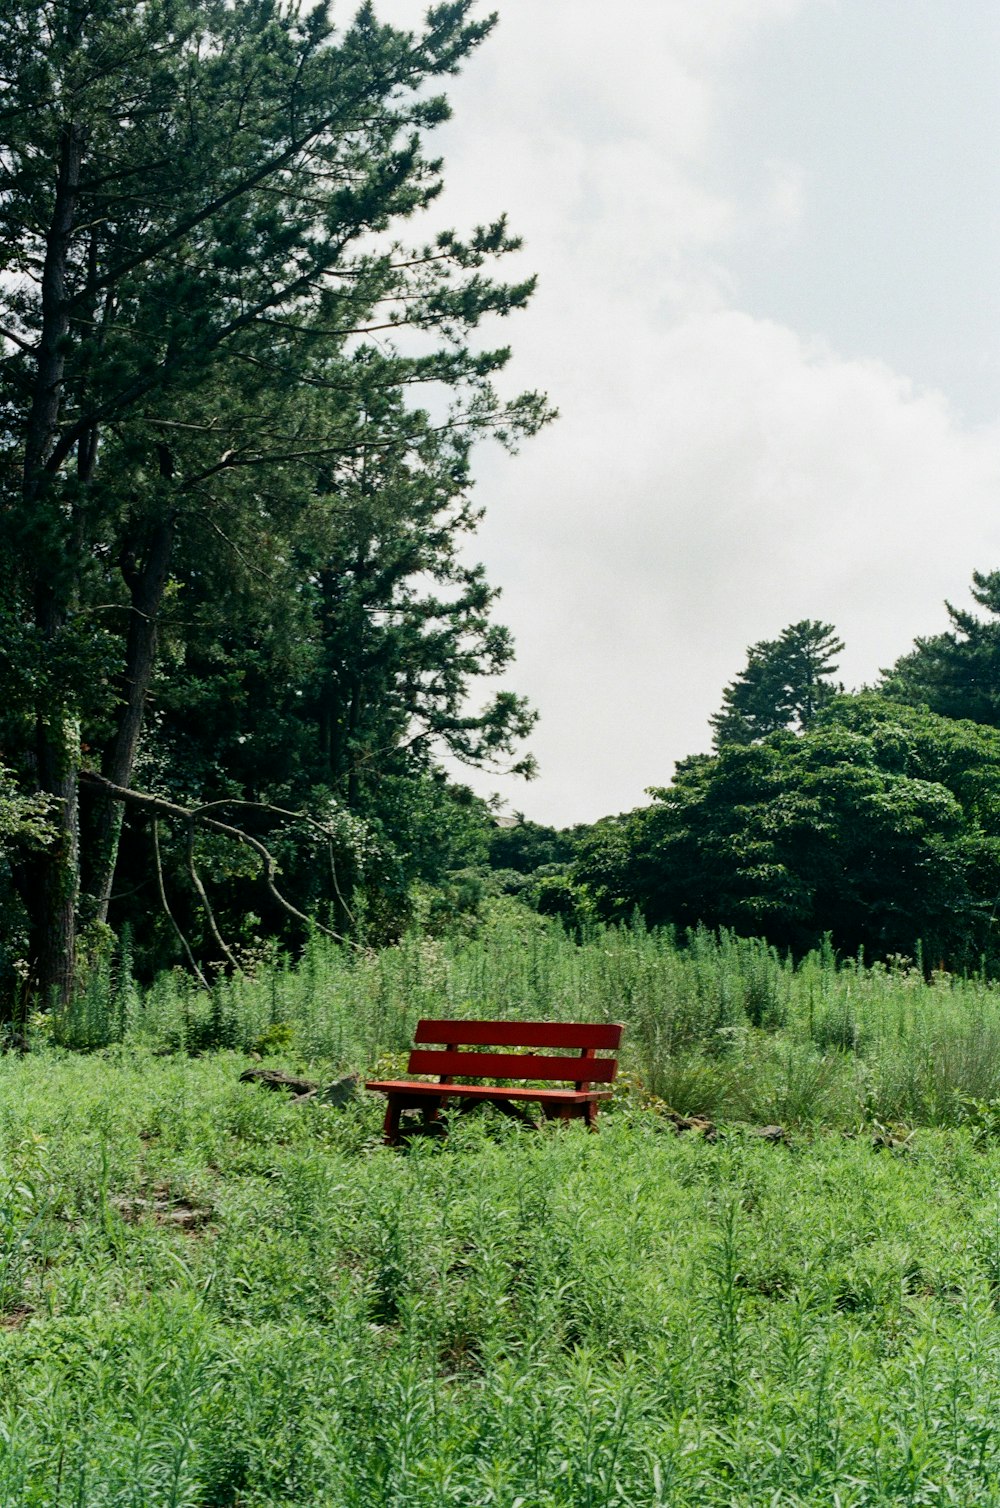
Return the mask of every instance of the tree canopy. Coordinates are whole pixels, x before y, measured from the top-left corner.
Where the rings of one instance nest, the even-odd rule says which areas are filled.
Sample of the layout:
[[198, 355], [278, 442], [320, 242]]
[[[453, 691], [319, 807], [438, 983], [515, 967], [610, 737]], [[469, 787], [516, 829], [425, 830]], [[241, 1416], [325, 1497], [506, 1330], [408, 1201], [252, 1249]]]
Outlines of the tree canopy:
[[1000, 962], [996, 905], [1000, 889], [1000, 735], [995, 730], [894, 704], [872, 694], [836, 697], [798, 737], [786, 731], [771, 733], [753, 745], [725, 744], [715, 756], [697, 756], [679, 764], [673, 785], [654, 791], [653, 805], [596, 827], [582, 848], [576, 876], [588, 886], [607, 916], [625, 916], [637, 906], [650, 922], [730, 927], [803, 952], [831, 934], [837, 947], [850, 952], [863, 948], [872, 956], [913, 952], [919, 939], [929, 960], [975, 967], [983, 954]]
[[807, 618], [752, 646], [712, 722], [716, 753], [685, 760], [648, 809], [568, 835], [526, 821], [498, 833], [485, 803], [445, 775], [443, 762], [532, 772], [523, 744], [536, 714], [515, 691], [481, 689], [511, 666], [513, 641], [495, 617], [497, 593], [469, 552], [481, 511], [471, 490], [471, 448], [483, 436], [513, 449], [552, 417], [544, 396], [500, 391], [510, 348], [488, 338], [493, 322], [527, 306], [535, 280], [501, 272], [518, 243], [502, 216], [466, 231], [418, 232], [444, 181], [427, 139], [449, 113], [440, 87], [492, 30], [468, 0], [444, 0], [414, 29], [382, 25], [368, 3], [348, 23], [291, 0], [9, 0], [0, 15], [0, 1015], [16, 975], [43, 1001], [69, 999], [115, 926], [131, 923], [145, 970], [182, 958], [205, 978], [258, 934], [299, 941], [310, 924], [364, 941], [394, 936], [407, 920], [415, 883], [496, 867], [544, 908], [583, 925], [594, 914], [737, 926], [802, 949], [830, 930], [841, 947], [908, 951], [916, 939], [952, 962], [996, 951], [998, 768], [1000, 725], [1000, 572], [975, 575], [973, 596], [986, 617], [949, 607], [952, 629], [918, 644], [885, 675], [881, 696], [838, 696], [840, 640], [831, 624]]
[[537, 393], [502, 399], [492, 384], [510, 352], [477, 339], [482, 320], [524, 307], [534, 282], [497, 279], [491, 265], [517, 247], [502, 218], [463, 237], [445, 230], [426, 243], [401, 240], [402, 227], [441, 192], [441, 163], [425, 153], [424, 136], [449, 115], [435, 82], [456, 71], [493, 25], [471, 17], [471, 0], [435, 5], [418, 31], [380, 25], [371, 4], [338, 29], [324, 3], [308, 10], [276, 0], [153, 0], [139, 8], [123, 0], [14, 0], [0, 12], [0, 269], [3, 275], [0, 472], [0, 749], [25, 799], [51, 800], [57, 840], [22, 854], [9, 871], [27, 927], [22, 941], [38, 991], [65, 998], [78, 980], [77, 927], [101, 927], [112, 903], [124, 804], [146, 832], [145, 884], [151, 885], [154, 808], [126, 800], [140, 778], [183, 849], [206, 804], [229, 803], [229, 826], [269, 804], [351, 812], [379, 824], [379, 782], [429, 777], [437, 749], [471, 762], [512, 758], [533, 714], [509, 691], [469, 711], [470, 684], [507, 666], [511, 640], [490, 616], [496, 594], [459, 548], [478, 518], [469, 498], [468, 447], [482, 433], [514, 446], [549, 417]]

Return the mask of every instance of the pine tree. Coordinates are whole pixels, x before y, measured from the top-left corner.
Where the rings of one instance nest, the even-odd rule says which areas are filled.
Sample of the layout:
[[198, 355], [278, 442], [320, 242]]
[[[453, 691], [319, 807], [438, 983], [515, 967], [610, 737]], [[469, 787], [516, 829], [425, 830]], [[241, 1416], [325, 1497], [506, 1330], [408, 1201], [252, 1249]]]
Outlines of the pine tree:
[[[432, 425], [416, 405], [398, 404], [375, 434], [363, 418], [377, 394], [443, 384], [455, 395], [447, 424], [458, 434], [489, 428], [510, 441], [543, 423], [546, 406], [535, 394], [502, 404], [490, 385], [508, 352], [471, 350], [468, 337], [485, 315], [523, 307], [533, 284], [496, 282], [481, 269], [516, 245], [501, 221], [465, 239], [442, 233], [432, 246], [401, 246], [397, 228], [439, 194], [440, 164], [424, 155], [421, 136], [449, 113], [425, 84], [456, 70], [493, 24], [469, 19], [471, 0], [435, 5], [418, 33], [380, 26], [366, 3], [346, 30], [335, 30], [325, 4], [308, 10], [276, 0], [148, 0], [11, 0], [0, 13], [0, 272], [3, 278], [0, 471], [0, 749], [25, 794], [50, 798], [59, 835], [43, 852], [26, 853], [13, 872], [28, 916], [32, 981], [43, 999], [68, 999], [77, 981], [76, 923], [105, 917], [117, 850], [120, 809], [100, 796], [80, 849], [79, 771], [89, 761], [120, 791], [131, 785], [166, 605], [195, 573], [228, 551], [232, 612], [251, 578], [287, 577], [284, 559], [321, 496], [332, 498], [366, 446], [418, 454]], [[430, 332], [435, 344], [412, 356], [390, 341], [402, 325]]]
[[715, 733], [715, 748], [730, 744], [749, 744], [783, 728], [801, 732], [810, 726], [818, 710], [840, 689], [832, 679], [838, 667], [837, 658], [844, 647], [833, 626], [816, 620], [804, 620], [786, 627], [775, 641], [761, 641], [748, 648], [746, 668], [723, 691], [723, 708], [710, 720]]
[[945, 603], [952, 627], [942, 634], [917, 639], [913, 650], [900, 658], [890, 669], [882, 672], [881, 690], [887, 697], [913, 705], [925, 705], [938, 714], [1000, 727], [1000, 570], [987, 573], [973, 572], [972, 597], [988, 617]]

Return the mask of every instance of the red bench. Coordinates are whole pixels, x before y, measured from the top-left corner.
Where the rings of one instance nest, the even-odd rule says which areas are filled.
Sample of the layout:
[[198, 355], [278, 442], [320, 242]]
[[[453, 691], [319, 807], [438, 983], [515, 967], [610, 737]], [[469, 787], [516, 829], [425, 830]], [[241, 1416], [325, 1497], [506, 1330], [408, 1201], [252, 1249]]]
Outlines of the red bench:
[[[611, 1097], [609, 1086], [617, 1075], [617, 1058], [596, 1056], [597, 1051], [618, 1051], [623, 1026], [615, 1024], [432, 1020], [423, 1018], [417, 1026], [407, 1068], [409, 1074], [436, 1076], [434, 1080], [412, 1078], [366, 1082], [366, 1089], [386, 1094], [385, 1139], [390, 1146], [400, 1141], [400, 1117], [403, 1110], [420, 1109], [426, 1126], [437, 1121], [443, 1108], [456, 1101], [463, 1110], [485, 1101], [520, 1119], [530, 1119], [512, 1106], [514, 1101], [538, 1104], [547, 1119], [581, 1118], [594, 1129], [600, 1101]], [[559, 1055], [551, 1056], [543, 1052], [499, 1052], [496, 1048], [555, 1049]], [[526, 1082], [473, 1084], [457, 1082], [468, 1078]], [[568, 1083], [573, 1087], [537, 1087], [538, 1080]]]

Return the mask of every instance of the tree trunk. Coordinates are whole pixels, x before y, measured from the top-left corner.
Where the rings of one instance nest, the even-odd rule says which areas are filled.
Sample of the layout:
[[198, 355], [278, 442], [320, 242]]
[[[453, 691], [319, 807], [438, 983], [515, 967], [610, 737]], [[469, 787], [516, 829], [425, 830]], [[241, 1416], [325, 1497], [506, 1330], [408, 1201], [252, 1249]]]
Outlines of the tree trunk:
[[57, 830], [55, 840], [30, 868], [32, 901], [29, 905], [29, 950], [32, 972], [32, 984], [42, 1007], [68, 1004], [76, 984], [76, 908], [79, 886], [79, 842], [78, 779], [80, 755], [79, 726], [75, 719], [63, 716], [56, 725], [47, 725], [40, 719], [37, 751], [39, 788], [56, 797]]
[[[42, 320], [33, 393], [26, 434], [22, 490], [28, 516], [39, 523], [38, 539], [45, 542], [35, 551], [34, 619], [44, 647], [52, 647], [67, 618], [77, 563], [69, 557], [73, 541], [57, 537], [56, 545], [47, 542], [52, 536], [41, 517], [52, 480], [46, 468], [58, 431], [70, 320], [67, 284], [70, 245], [79, 191], [83, 141], [80, 128], [72, 124], [63, 131], [52, 219], [47, 236], [41, 284]], [[65, 706], [36, 708], [35, 758], [38, 789], [55, 798], [56, 839], [24, 873], [30, 877], [24, 895], [29, 918], [32, 983], [43, 1005], [67, 1003], [73, 991], [76, 961], [76, 905], [79, 883], [78, 781], [79, 725]]]
[[345, 743], [348, 757], [347, 798], [347, 807], [353, 812], [358, 809], [360, 794], [360, 757], [357, 746], [357, 732], [360, 725], [363, 693], [360, 678], [355, 676], [350, 700]]
[[[121, 568], [130, 592], [131, 603], [118, 725], [114, 739], [101, 766], [105, 777], [117, 787], [130, 787], [140, 737], [146, 699], [155, 665], [157, 621], [167, 583], [177, 514], [173, 511], [153, 525], [141, 567], [136, 563], [137, 549], [130, 545], [122, 552]], [[123, 817], [123, 805], [100, 795], [92, 838], [93, 856], [82, 913], [83, 922], [106, 922], [114, 879]]]

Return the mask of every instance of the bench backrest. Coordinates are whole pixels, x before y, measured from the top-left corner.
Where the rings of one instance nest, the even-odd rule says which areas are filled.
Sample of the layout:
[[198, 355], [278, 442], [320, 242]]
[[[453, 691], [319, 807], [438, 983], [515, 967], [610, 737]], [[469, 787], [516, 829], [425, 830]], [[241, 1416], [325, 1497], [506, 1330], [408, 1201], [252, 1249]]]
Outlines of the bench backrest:
[[[580, 1090], [593, 1083], [611, 1083], [617, 1075], [617, 1058], [594, 1056], [599, 1051], [617, 1051], [623, 1029], [622, 1025], [564, 1022], [422, 1020], [418, 1022], [414, 1037], [415, 1045], [408, 1062], [409, 1073], [439, 1075], [442, 1082], [466, 1078], [572, 1081]], [[475, 1051], [480, 1047], [543, 1048], [561, 1050], [558, 1055], [519, 1052]], [[430, 1050], [420, 1044], [436, 1044]]]

